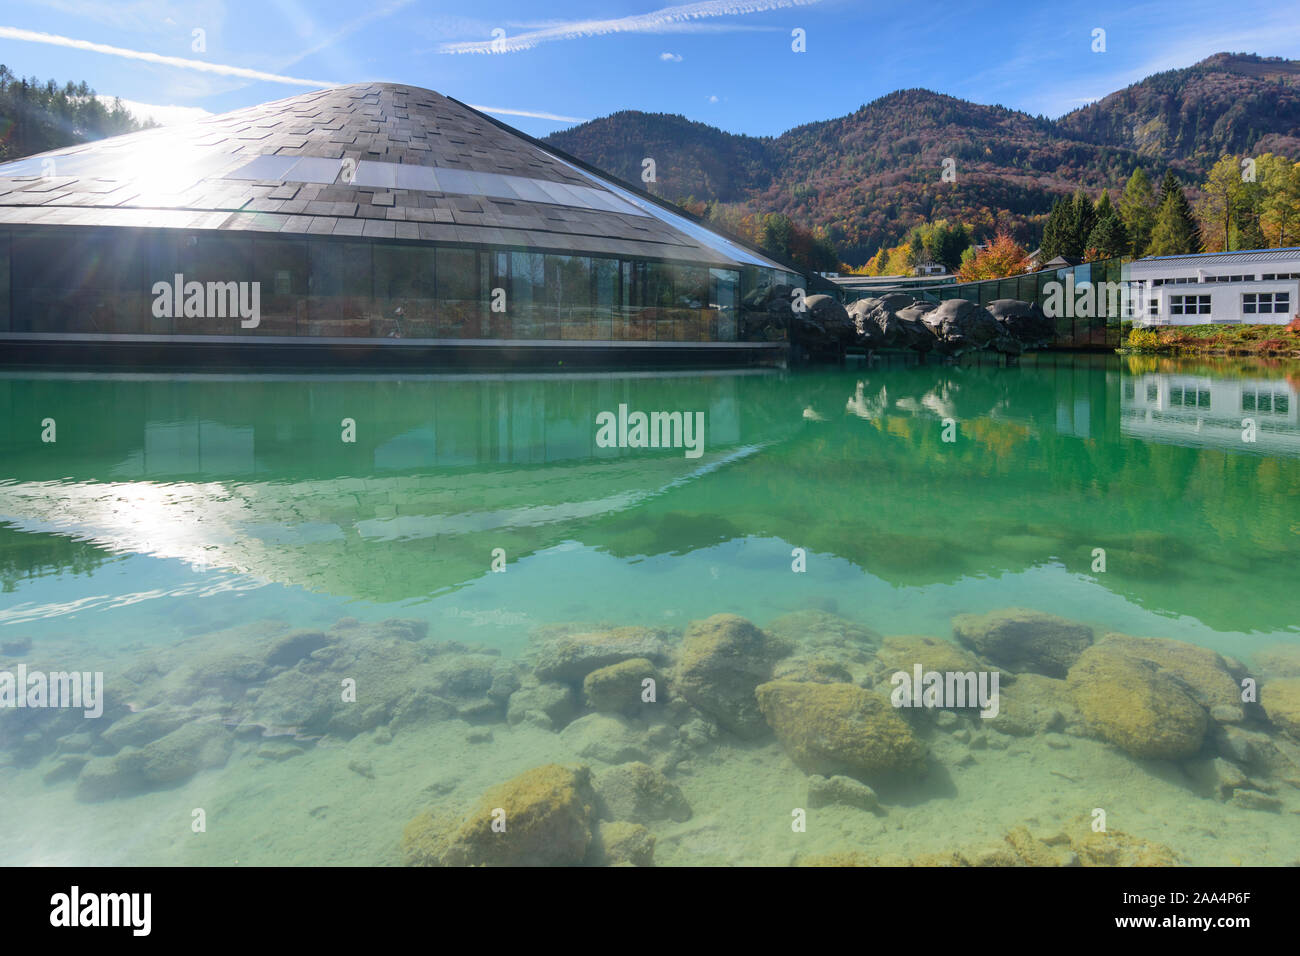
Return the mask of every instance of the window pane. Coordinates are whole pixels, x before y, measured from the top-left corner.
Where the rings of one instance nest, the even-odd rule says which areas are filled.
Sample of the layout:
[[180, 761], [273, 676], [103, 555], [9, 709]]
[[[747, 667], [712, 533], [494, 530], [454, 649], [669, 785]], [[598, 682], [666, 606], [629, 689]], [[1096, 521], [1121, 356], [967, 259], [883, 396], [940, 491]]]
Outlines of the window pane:
[[319, 241], [309, 245], [308, 313], [305, 334], [322, 336], [365, 337], [370, 335], [371, 293], [371, 245], [366, 243]]
[[[436, 337], [473, 338], [482, 334], [482, 319], [486, 309], [486, 300], [478, 254], [475, 250], [439, 247], [436, 252], [435, 281], [437, 303], [435, 323]], [[509, 315], [514, 312], [514, 303], [508, 300]]]
[[305, 328], [299, 328], [306, 323], [306, 296], [309, 285], [307, 241], [272, 238], [258, 238], [253, 240], [254, 276], [260, 287], [261, 320], [256, 330], [259, 334], [280, 335], [307, 334]]
[[376, 315], [372, 323], [372, 334], [380, 337], [409, 338], [434, 337], [435, 315], [435, 250], [430, 247], [380, 244], [374, 248], [374, 295]]

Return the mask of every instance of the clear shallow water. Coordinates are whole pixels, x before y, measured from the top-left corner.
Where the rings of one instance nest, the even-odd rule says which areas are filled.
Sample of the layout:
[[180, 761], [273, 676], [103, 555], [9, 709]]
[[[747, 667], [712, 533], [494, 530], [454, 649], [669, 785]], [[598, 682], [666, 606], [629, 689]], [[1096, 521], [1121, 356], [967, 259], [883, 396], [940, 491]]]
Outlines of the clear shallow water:
[[[74, 724], [0, 722], [0, 776], [8, 808], [36, 842], [14, 830], [0, 845], [8, 862], [399, 862], [402, 826], [423, 807], [464, 808], [488, 787], [550, 760], [607, 766], [574, 732], [551, 730], [484, 709], [358, 732], [300, 733], [294, 754], [267, 756], [265, 739], [239, 731], [274, 671], [179, 694], [166, 679], [226, 648], [253, 655], [293, 629], [330, 631], [341, 618], [361, 621], [354, 644], [385, 639], [379, 622], [400, 617], [429, 625], [420, 648], [455, 641], [497, 654], [527, 678], [528, 651], [552, 625], [657, 627], [673, 645], [690, 622], [729, 612], [764, 626], [790, 612], [818, 608], [885, 635], [952, 636], [952, 616], [1020, 606], [1083, 621], [1096, 630], [1191, 641], [1253, 667], [1260, 651], [1298, 642], [1296, 584], [1300, 553], [1300, 401], [1285, 369], [1121, 361], [1117, 358], [1053, 356], [1004, 367], [876, 366], [817, 372], [425, 378], [9, 375], [0, 379], [0, 641], [25, 647], [0, 656], [0, 663], [104, 671], [115, 712], [180, 708], [185, 720], [222, 719], [232, 734], [195, 772], [93, 798], [78, 778], [89, 759], [111, 760], [118, 750]], [[917, 854], [973, 845], [1020, 824], [1052, 828], [1109, 800], [1135, 837], [1168, 844], [1190, 862], [1252, 861], [1231, 833], [1252, 834], [1270, 864], [1300, 857], [1294, 822], [1300, 795], [1285, 779], [1263, 780], [1281, 806], [1265, 812], [1207, 798], [1164, 762], [1138, 761], [1082, 733], [1058, 749], [1033, 736], [965, 758], [945, 733], [922, 723], [936, 767], [883, 814], [832, 806], [798, 844], [788, 822], [807, 782], [776, 741], [717, 740], [684, 759], [644, 748], [693, 805], [692, 821], [656, 822], [659, 862], [786, 862], [802, 851]], [[704, 450], [600, 448], [596, 414], [628, 408], [705, 413]], [[191, 808], [222, 806], [207, 834], [190, 833]], [[760, 782], [745, 795], [733, 783], [742, 766]], [[57, 442], [41, 442], [43, 419], [57, 422]], [[1256, 441], [1240, 440], [1245, 416], [1257, 421]], [[792, 572], [793, 549], [806, 551], [806, 572]], [[356, 442], [341, 441], [344, 419], [355, 420]], [[321, 827], [351, 835], [325, 847]], [[1095, 548], [1106, 550], [1106, 572], [1092, 571]], [[164, 661], [164, 672], [140, 676], [146, 660]], [[956, 423], [956, 442], [942, 441], [946, 418]], [[1046, 776], [1029, 788], [1026, 766]], [[467, 742], [486, 726], [492, 741]]]

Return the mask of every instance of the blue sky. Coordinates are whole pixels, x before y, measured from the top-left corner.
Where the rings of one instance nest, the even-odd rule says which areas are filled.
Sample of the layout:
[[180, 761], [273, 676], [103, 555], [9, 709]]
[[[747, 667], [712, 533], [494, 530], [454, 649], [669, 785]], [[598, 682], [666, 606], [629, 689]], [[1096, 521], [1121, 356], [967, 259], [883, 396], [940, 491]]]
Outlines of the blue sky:
[[[672, 5], [656, 0], [347, 0], [6, 0], [0, 14], [0, 60], [20, 75], [85, 80], [101, 94], [116, 95], [165, 120], [183, 114], [157, 106], [221, 112], [339, 83], [385, 80], [432, 88], [493, 113], [535, 136], [625, 108], [677, 113], [735, 132], [772, 136], [803, 123], [842, 115], [892, 90], [921, 86], [973, 100], [1056, 116], [1156, 71], [1188, 65], [1219, 50], [1300, 57], [1300, 18], [1289, 4], [1256, 0], [1055, 4], [1011, 2], [916, 4], [853, 0], [718, 0]], [[792, 30], [805, 31], [807, 52], [793, 52]], [[1105, 29], [1105, 52], [1093, 52], [1093, 30]], [[195, 31], [201, 29], [204, 49], [195, 51]]]

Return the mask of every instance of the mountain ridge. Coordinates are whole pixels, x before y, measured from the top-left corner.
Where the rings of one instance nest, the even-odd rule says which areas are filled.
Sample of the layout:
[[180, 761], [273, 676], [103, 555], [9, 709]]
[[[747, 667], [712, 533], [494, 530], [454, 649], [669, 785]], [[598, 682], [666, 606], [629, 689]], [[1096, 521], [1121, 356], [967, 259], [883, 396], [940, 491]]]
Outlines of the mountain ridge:
[[[914, 224], [939, 218], [964, 221], [983, 238], [1004, 227], [1025, 242], [1035, 242], [1055, 198], [1076, 188], [1117, 190], [1138, 165], [1156, 182], [1171, 167], [1186, 183], [1200, 180], [1221, 154], [1270, 151], [1300, 159], [1300, 61], [1221, 52], [1188, 67], [1157, 73], [1053, 120], [998, 105], [980, 104], [923, 88], [896, 89], [843, 116], [804, 123], [772, 138], [732, 133], [680, 115], [625, 110], [551, 134], [544, 141], [621, 177], [640, 183], [644, 158], [655, 159], [656, 180], [642, 186], [674, 202], [717, 202], [751, 213], [782, 213], [802, 227], [824, 229], [846, 263], [861, 264], [882, 246], [896, 243]], [[945, 160], [953, 160], [955, 183], [941, 180]]]

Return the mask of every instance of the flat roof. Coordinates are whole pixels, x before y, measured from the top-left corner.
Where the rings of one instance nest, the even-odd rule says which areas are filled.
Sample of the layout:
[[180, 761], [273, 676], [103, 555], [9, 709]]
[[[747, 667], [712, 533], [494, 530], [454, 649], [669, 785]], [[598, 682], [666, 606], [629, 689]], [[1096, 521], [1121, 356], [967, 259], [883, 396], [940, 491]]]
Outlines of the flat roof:
[[1131, 265], [1140, 265], [1156, 263], [1167, 265], [1179, 263], [1202, 265], [1223, 263], [1264, 262], [1300, 259], [1300, 247], [1278, 247], [1278, 248], [1190, 254], [1156, 257], [1147, 257], [1133, 261]]

